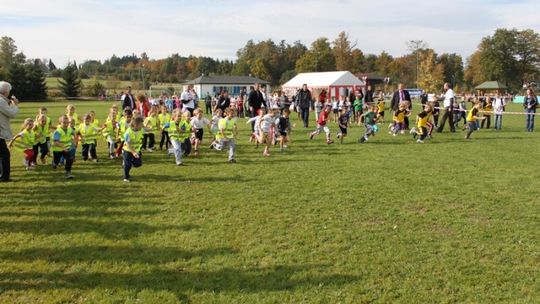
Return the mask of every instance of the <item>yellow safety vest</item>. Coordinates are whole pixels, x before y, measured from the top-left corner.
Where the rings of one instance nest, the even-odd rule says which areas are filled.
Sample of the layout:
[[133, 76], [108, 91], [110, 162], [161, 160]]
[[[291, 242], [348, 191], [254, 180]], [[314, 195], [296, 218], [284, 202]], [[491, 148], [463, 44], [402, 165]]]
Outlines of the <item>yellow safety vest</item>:
[[[233, 131], [236, 124], [235, 120], [230, 120], [226, 118], [223, 118], [219, 120], [218, 125], [219, 130], [224, 130], [225, 136], [229, 137], [227, 138], [232, 138], [234, 135]], [[223, 139], [224, 138], [220, 131], [215, 138], [219, 139]]]
[[[123, 147], [123, 150], [129, 152], [135, 152], [139, 153], [141, 149], [142, 145], [143, 135], [143, 131], [141, 130], [135, 131], [131, 128], [129, 128], [125, 133], [123, 137], [123, 138], [126, 143]], [[129, 144], [134, 151], [130, 151], [127, 144], [127, 140], [128, 136], [129, 138]]]
[[30, 131], [26, 130], [21, 131], [22, 135], [19, 139], [16, 140], [15, 145], [16, 147], [21, 149], [23, 150], [32, 149], [36, 142], [36, 139], [35, 132], [31, 130]]
[[102, 135], [106, 138], [109, 136], [113, 137], [113, 140], [116, 133], [116, 127], [117, 129], [116, 122], [114, 125], [111, 120], [108, 120], [105, 124], [105, 129], [104, 127]]
[[72, 136], [73, 137], [74, 132], [73, 128], [69, 127], [65, 130], [62, 127], [58, 126], [55, 132], [55, 135], [57, 132], [60, 136], [59, 143], [61, 144], [61, 148], [55, 145], [52, 146], [52, 151], [55, 152], [60, 152], [65, 150], [69, 150], [72, 146], [73, 142]]
[[432, 114], [431, 110], [430, 112], [425, 113], [428, 114], [424, 117], [419, 117], [418, 124], [417, 123], [418, 128], [426, 127], [429, 118]]
[[83, 123], [84, 124], [80, 124], [78, 131], [81, 136], [82, 140], [82, 144], [96, 144], [97, 134], [96, 129], [95, 131], [95, 126], [92, 124], [87, 125]]
[[159, 114], [158, 117], [158, 121], [159, 119], [161, 129], [165, 129], [165, 124], [170, 122], [171, 120], [171, 116], [168, 112], [167, 114]]
[[146, 134], [156, 134], [158, 130], [158, 119], [159, 118], [150, 116], [146, 118], [144, 122], [145, 127], [148, 125], [150, 125], [149, 131], [144, 130]]

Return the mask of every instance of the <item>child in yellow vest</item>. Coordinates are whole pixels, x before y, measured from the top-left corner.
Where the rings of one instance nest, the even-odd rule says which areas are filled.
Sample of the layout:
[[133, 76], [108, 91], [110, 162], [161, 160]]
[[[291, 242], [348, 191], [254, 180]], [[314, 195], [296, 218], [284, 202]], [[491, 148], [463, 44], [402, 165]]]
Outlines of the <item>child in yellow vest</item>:
[[123, 156], [124, 182], [130, 182], [130, 171], [132, 167], [138, 168], [142, 166], [142, 156], [141, 152], [143, 136], [143, 125], [144, 119], [139, 116], [132, 120], [130, 126], [124, 134], [123, 139], [124, 137]]
[[27, 170], [35, 169], [34, 154], [33, 148], [35, 144], [34, 122], [31, 118], [28, 118], [24, 121], [21, 132], [14, 136], [8, 144], [10, 148], [16, 143], [16, 146], [22, 150], [24, 154], [24, 164]]
[[39, 114], [36, 119], [34, 126], [34, 131], [36, 136], [36, 140], [35, 144], [33, 148], [34, 158], [34, 163], [37, 163], [37, 158], [40, 151], [41, 153], [40, 161], [43, 164], [47, 163], [45, 158], [49, 153], [50, 149], [49, 145], [50, 137], [50, 118], [43, 114]]
[[225, 118], [221, 118], [218, 124], [219, 132], [217, 133], [216, 140], [217, 141], [216, 148], [218, 150], [222, 150], [227, 144], [229, 147], [229, 152], [228, 161], [231, 163], [237, 163], [234, 157], [235, 153], [236, 142], [237, 132], [237, 126], [236, 121], [234, 118], [234, 111], [228, 107], [225, 111]]
[[56, 130], [53, 134], [53, 142], [52, 146], [53, 156], [53, 169], [56, 169], [60, 162], [61, 158], [64, 158], [65, 162], [65, 169], [66, 173], [65, 175], [67, 179], [71, 179], [74, 177], [71, 173], [71, 171], [74, 159], [74, 152], [76, 145], [75, 134], [74, 130], [70, 125], [70, 118], [66, 115], [62, 115], [59, 120], [59, 125]]
[[116, 119], [117, 115], [112, 108], [109, 113], [108, 117], [105, 123], [102, 127], [103, 127], [103, 136], [107, 142], [108, 148], [109, 158], [112, 159], [116, 158], [115, 150], [116, 150], [117, 139], [116, 135], [118, 132], [118, 123]]
[[81, 123], [79, 119], [78, 114], [74, 111], [76, 110], [74, 105], [73, 104], [69, 104], [66, 108], [66, 115], [67, 115], [69, 119], [74, 121], [75, 125], [79, 125]]
[[133, 118], [133, 114], [132, 110], [126, 108], [123, 112], [123, 116], [121, 120], [119, 121], [118, 125], [116, 138], [118, 139], [119, 143], [116, 152], [116, 156], [120, 156], [122, 152], [122, 150], [124, 142], [124, 135], [127, 130], [129, 127]]
[[169, 149], [170, 141], [168, 130], [168, 129], [164, 127], [166, 124], [170, 123], [171, 117], [166, 106], [161, 106], [161, 112], [158, 116], [159, 125], [161, 130], [160, 151], [161, 149], [162, 151], [164, 144], [167, 150]]
[[80, 124], [77, 130], [77, 136], [79, 137], [82, 144], [82, 156], [84, 161], [91, 160], [95, 162], [98, 162], [96, 148], [97, 141], [97, 137], [101, 129], [95, 125], [92, 121], [92, 115], [89, 113], [84, 116], [84, 123]]
[[152, 106], [143, 124], [144, 128], [144, 132], [142, 145], [142, 149], [152, 153], [155, 145], [155, 138], [157, 133], [159, 129], [158, 110], [157, 106]]

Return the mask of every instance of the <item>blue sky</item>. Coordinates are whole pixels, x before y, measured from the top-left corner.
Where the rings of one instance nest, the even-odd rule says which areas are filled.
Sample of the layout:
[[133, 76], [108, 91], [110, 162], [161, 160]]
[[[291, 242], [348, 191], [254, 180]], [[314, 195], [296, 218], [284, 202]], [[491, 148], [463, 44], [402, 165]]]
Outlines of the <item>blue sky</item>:
[[482, 37], [492, 34], [496, 28], [531, 28], [540, 33], [540, 1], [525, 0], [435, 1], [410, 1], [382, 0], [376, 1], [328, 0], [220, 1], [201, 0], [197, 1], [169, 0], [148, 1], [102, 0], [2, 0], [3, 8], [0, 18], [0, 36], [11, 36], [28, 57], [50, 58], [61, 67], [69, 60], [104, 59], [114, 54], [119, 55], [147, 52], [151, 58], [163, 58], [173, 53], [201, 55], [219, 58], [235, 59], [237, 50], [250, 38], [256, 41], [271, 38], [277, 41], [284, 39], [290, 42], [298, 40], [307, 45], [317, 38], [323, 36], [334, 39], [340, 31], [345, 30], [364, 52], [378, 54], [384, 50], [397, 57], [407, 52], [405, 42], [409, 40], [423, 40], [439, 52], [455, 52], [467, 57], [475, 50]]

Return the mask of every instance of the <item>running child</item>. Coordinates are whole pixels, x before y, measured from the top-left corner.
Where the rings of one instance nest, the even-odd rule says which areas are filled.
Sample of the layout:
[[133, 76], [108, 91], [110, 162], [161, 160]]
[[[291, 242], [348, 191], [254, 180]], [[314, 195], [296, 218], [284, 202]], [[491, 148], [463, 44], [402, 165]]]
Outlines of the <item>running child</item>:
[[258, 121], [260, 133], [259, 137], [261, 144], [266, 144], [262, 155], [266, 157], [270, 156], [269, 151], [271, 145], [273, 140], [273, 134], [276, 123], [275, 115], [276, 111], [275, 109], [270, 109], [268, 113], [262, 117], [263, 118]]
[[363, 102], [362, 98], [358, 95], [357, 95], [353, 103], [354, 110], [355, 116], [355, 121], [359, 126], [361, 123], [361, 117], [363, 113]]
[[164, 144], [167, 150], [169, 149], [170, 140], [168, 130], [165, 126], [166, 125], [170, 122], [171, 118], [171, 116], [168, 111], [168, 107], [166, 106], [161, 106], [161, 112], [158, 116], [159, 125], [161, 130], [160, 149], [160, 150], [164, 150], [163, 149]]
[[147, 116], [143, 122], [143, 136], [142, 149], [148, 152], [152, 153], [155, 145], [155, 138], [157, 133], [159, 129], [158, 110], [157, 106], [151, 106]]
[[36, 119], [34, 130], [36, 139], [33, 148], [33, 162], [37, 164], [37, 158], [40, 151], [41, 156], [40, 160], [42, 164], [46, 164], [46, 157], [49, 153], [50, 149], [49, 147], [50, 135], [50, 118], [43, 114], [39, 114]]
[[97, 136], [102, 129], [95, 126], [92, 122], [92, 115], [89, 113], [83, 117], [83, 123], [78, 126], [76, 134], [79, 137], [82, 144], [82, 156], [84, 161], [90, 160], [96, 162], [98, 161], [96, 149]]
[[118, 139], [119, 143], [116, 151], [116, 155], [117, 157], [121, 155], [123, 150], [124, 140], [124, 135], [127, 130], [128, 130], [130, 125], [133, 118], [133, 114], [132, 110], [126, 108], [123, 112], [123, 116], [118, 125], [116, 137]]
[[344, 109], [341, 109], [340, 115], [338, 119], [338, 123], [340, 131], [338, 133], [336, 138], [340, 139], [340, 143], [343, 144], [344, 139], [347, 135], [347, 129], [349, 125], [349, 116], [346, 108], [342, 108]]
[[416, 118], [417, 130], [413, 134], [413, 138], [416, 138], [418, 135], [417, 143], [424, 143], [425, 138], [430, 134], [428, 128], [428, 123], [432, 117], [432, 113], [433, 109], [431, 105], [427, 103], [424, 107], [423, 111], [418, 114]]
[[69, 104], [66, 108], [66, 114], [70, 120], [73, 120], [75, 125], [77, 125], [82, 122], [80, 122], [78, 115], [75, 111], [76, 110], [74, 105], [73, 104]]
[[59, 164], [62, 157], [65, 161], [65, 175], [66, 179], [73, 179], [74, 177], [71, 172], [74, 159], [74, 151], [77, 144], [75, 138], [76, 135], [73, 127], [70, 126], [70, 118], [66, 115], [62, 115], [59, 119], [59, 124], [56, 130], [53, 134], [53, 142], [52, 146], [53, 156], [53, 162], [52, 166], [55, 170]]
[[359, 139], [359, 143], [363, 143], [369, 139], [369, 136], [374, 136], [376, 132], [378, 132], [377, 120], [376, 115], [377, 106], [373, 104], [368, 109], [368, 111], [364, 114], [363, 115], [363, 119], [365, 128], [365, 132], [363, 136]]
[[10, 140], [8, 144], [9, 148], [12, 148], [15, 142], [17, 142], [17, 147], [21, 148], [23, 152], [24, 156], [24, 163], [26, 170], [35, 169], [34, 152], [33, 148], [36, 142], [36, 136], [34, 130], [34, 120], [30, 118], [26, 118], [23, 124], [21, 132], [17, 134]]
[[385, 107], [385, 103], [384, 99], [382, 99], [378, 101], [377, 106], [377, 116], [376, 118], [378, 122], [384, 123]]
[[325, 109], [321, 114], [317, 122], [317, 129], [309, 134], [309, 138], [311, 141], [314, 137], [314, 136], [318, 135], [323, 131], [325, 132], [326, 136], [326, 141], [328, 145], [333, 143], [333, 142], [330, 137], [330, 130], [327, 125], [329, 118], [330, 110], [331, 108], [329, 104]]
[[284, 152], [284, 148], [287, 148], [287, 144], [289, 141], [289, 134], [291, 131], [291, 126], [289, 117], [290, 115], [290, 111], [288, 108], [284, 108], [282, 114], [279, 118], [277, 124], [277, 129], [279, 133], [280, 152]]
[[215, 139], [219, 142], [217, 145], [221, 151], [223, 149], [228, 145], [229, 149], [228, 161], [231, 163], [236, 163], [235, 157], [235, 152], [237, 132], [237, 128], [236, 119], [234, 119], [234, 111], [229, 108], [225, 110], [225, 117], [219, 120], [219, 131]]
[[465, 139], [470, 139], [471, 134], [478, 129], [477, 121], [486, 119], [486, 117], [482, 117], [478, 116], [477, 115], [482, 108], [482, 103], [478, 101], [474, 104], [473, 108], [468, 112], [467, 118], [468, 130], [468, 131], [465, 137]]
[[123, 136], [124, 140], [123, 151], [123, 156], [124, 182], [130, 182], [130, 171], [132, 167], [138, 168], [142, 166], [142, 156], [141, 152], [143, 136], [143, 125], [144, 119], [141, 117], [136, 117], [131, 121], [130, 126], [127, 130]]
[[204, 127], [207, 126], [207, 127], [210, 132], [210, 121], [206, 118], [203, 117], [203, 111], [199, 108], [194, 111], [194, 116], [191, 120], [191, 126], [195, 136], [194, 145], [194, 155], [197, 156], [199, 155], [199, 148], [203, 140], [204, 131]]
[[103, 130], [103, 135], [106, 141], [108, 146], [108, 150], [109, 158], [112, 159], [116, 158], [116, 154], [115, 152], [117, 144], [117, 138], [116, 134], [118, 133], [118, 123], [116, 119], [118, 114], [111, 108], [111, 109], [104, 125], [102, 126]]
[[389, 133], [395, 136], [402, 130], [404, 130], [404, 121], [407, 108], [406, 104], [402, 103], [401, 103], [398, 110], [394, 112], [393, 119], [393, 124], [391, 125], [391, 129]]
[[255, 116], [247, 121], [246, 120], [246, 124], [253, 123], [254, 123], [253, 132], [250, 137], [249, 142], [251, 142], [255, 141], [256, 143], [256, 148], [258, 148], [259, 144], [262, 143], [263, 139], [260, 135], [261, 135], [260, 128], [260, 122], [264, 116], [264, 112], [262, 109], [258, 109], [260, 110], [257, 110], [257, 116]]

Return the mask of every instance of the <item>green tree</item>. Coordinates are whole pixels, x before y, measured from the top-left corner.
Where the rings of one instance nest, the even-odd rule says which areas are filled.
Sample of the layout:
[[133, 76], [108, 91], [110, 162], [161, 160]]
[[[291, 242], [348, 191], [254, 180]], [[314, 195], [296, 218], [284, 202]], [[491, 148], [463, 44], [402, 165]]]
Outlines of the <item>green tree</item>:
[[393, 60], [394, 60], [392, 56], [390, 55], [385, 51], [383, 51], [377, 58], [376, 63], [377, 69], [377, 73], [381, 76], [385, 77], [391, 75], [391, 67]]
[[327, 38], [321, 37], [323, 38], [319, 38], [313, 42], [309, 50], [297, 61], [296, 66], [296, 70], [298, 73], [303, 72], [313, 72], [334, 71], [336, 68], [336, 64], [334, 55]]
[[520, 75], [517, 75], [518, 71], [518, 63], [514, 51], [516, 42], [517, 30], [497, 29], [494, 35], [483, 38], [480, 47], [481, 52], [480, 61], [482, 67], [482, 71], [487, 79], [500, 81], [510, 87], [516, 88], [521, 85]]
[[352, 70], [354, 65], [353, 62], [352, 50], [356, 45], [356, 43], [350, 43], [349, 36], [345, 31], [341, 31], [338, 36], [333, 42], [333, 46], [332, 50], [335, 58], [335, 65], [337, 70], [342, 71], [348, 71]]
[[28, 98], [34, 100], [43, 100], [47, 98], [47, 88], [45, 78], [45, 74], [43, 70], [43, 65], [40, 59], [35, 59], [31, 63], [26, 64], [27, 72], [27, 77], [29, 88], [29, 94]]
[[444, 79], [442, 80], [445, 82], [451, 83], [456, 86], [462, 86], [464, 79], [464, 73], [463, 60], [461, 56], [455, 53], [451, 54], [444, 53], [438, 56], [437, 62], [441, 64], [443, 68]]
[[515, 43], [515, 52], [518, 62], [517, 70], [523, 82], [529, 82], [538, 79], [540, 72], [540, 35], [531, 29], [526, 29], [517, 33]]
[[481, 51], [478, 50], [470, 56], [468, 57], [467, 62], [467, 67], [464, 73], [464, 82], [466, 90], [472, 91], [476, 85], [478, 85], [487, 80], [482, 72], [481, 57]]
[[62, 78], [59, 82], [60, 84], [60, 88], [62, 92], [65, 97], [78, 97], [80, 93], [82, 88], [82, 84], [80, 79], [78, 75], [78, 71], [75, 64], [68, 64], [62, 74]]
[[444, 72], [443, 65], [437, 62], [437, 56], [433, 49], [421, 50], [418, 55], [419, 61], [419, 65], [418, 69], [419, 74], [418, 79], [418, 86], [428, 92], [436, 92], [440, 91], [443, 85], [444, 81]]
[[272, 79], [272, 76], [270, 71], [267, 65], [268, 65], [263, 59], [259, 58], [257, 58], [251, 68], [252, 75], [258, 78], [263, 80], [267, 80]]
[[17, 52], [17, 48], [14, 40], [10, 37], [4, 36], [0, 38], [0, 78], [7, 78], [8, 74], [9, 74], [9, 70], [13, 62], [15, 56]]
[[57, 69], [56, 65], [53, 63], [52, 59], [49, 59], [48, 64], [48, 69], [49, 71], [53, 71]]

